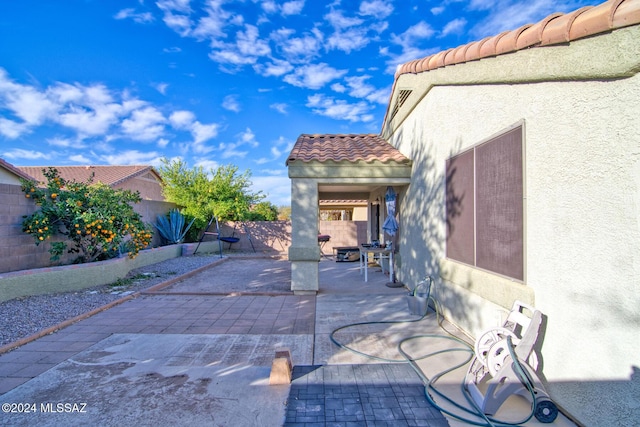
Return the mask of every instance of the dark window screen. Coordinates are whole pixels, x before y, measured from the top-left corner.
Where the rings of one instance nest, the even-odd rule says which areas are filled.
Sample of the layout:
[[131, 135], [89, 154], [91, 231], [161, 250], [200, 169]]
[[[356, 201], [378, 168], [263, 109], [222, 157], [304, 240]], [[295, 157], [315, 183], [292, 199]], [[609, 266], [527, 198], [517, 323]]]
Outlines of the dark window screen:
[[474, 153], [472, 149], [448, 160], [446, 164], [446, 195], [447, 243], [446, 247], [447, 257], [473, 265], [475, 264], [474, 243]]
[[522, 127], [518, 127], [474, 148], [449, 159], [446, 163], [446, 214], [447, 226], [446, 249], [447, 257], [519, 280], [524, 280], [523, 235], [523, 159]]
[[523, 279], [523, 210], [522, 129], [517, 128], [476, 148], [476, 255], [476, 266], [521, 280]]

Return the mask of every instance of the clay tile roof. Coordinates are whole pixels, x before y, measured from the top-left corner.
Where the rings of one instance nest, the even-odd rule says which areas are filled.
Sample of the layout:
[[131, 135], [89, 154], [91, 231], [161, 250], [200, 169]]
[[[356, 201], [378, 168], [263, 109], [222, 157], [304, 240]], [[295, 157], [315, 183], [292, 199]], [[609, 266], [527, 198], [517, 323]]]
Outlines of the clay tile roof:
[[363, 161], [370, 163], [374, 161], [379, 161], [385, 163], [393, 162], [405, 164], [411, 161], [403, 155], [383, 138], [378, 135], [370, 134], [302, 134], [298, 138], [286, 162], [299, 161], [305, 162], [314, 161], [324, 162], [329, 161], [340, 162], [344, 161], [351, 162]]
[[55, 168], [60, 172], [60, 176], [67, 180], [81, 182], [87, 182], [93, 172], [94, 174], [93, 183], [101, 182], [110, 186], [114, 186], [134, 177], [142, 174], [148, 171], [153, 170], [152, 166], [136, 165], [128, 166], [24, 166], [18, 167], [18, 169], [32, 176], [39, 182], [47, 182], [42, 170], [51, 167]]
[[582, 38], [628, 26], [640, 24], [640, 0], [610, 0], [593, 7], [587, 6], [567, 14], [555, 13], [548, 16], [539, 22], [525, 25], [515, 30], [506, 32], [494, 37], [472, 42], [444, 52], [440, 52], [425, 58], [408, 62], [399, 66], [396, 72], [396, 78], [404, 74], [425, 72], [434, 69], [499, 55], [527, 48], [565, 43]]

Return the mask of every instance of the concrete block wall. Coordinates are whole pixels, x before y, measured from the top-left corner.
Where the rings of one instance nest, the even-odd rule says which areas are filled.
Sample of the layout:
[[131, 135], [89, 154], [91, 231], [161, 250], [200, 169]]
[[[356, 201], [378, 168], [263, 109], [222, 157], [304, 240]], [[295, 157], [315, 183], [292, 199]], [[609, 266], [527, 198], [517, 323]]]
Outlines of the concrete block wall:
[[357, 246], [368, 241], [367, 234], [367, 221], [320, 221], [320, 233], [331, 236], [331, 240], [325, 244], [324, 253], [328, 254], [332, 253], [332, 247], [347, 246]]
[[[23, 216], [29, 215], [36, 211], [37, 207], [32, 200], [26, 198], [19, 185], [7, 184], [0, 183], [0, 273], [39, 268], [68, 263], [72, 257], [63, 258], [61, 262], [51, 263], [49, 254], [50, 242], [48, 241], [36, 246], [32, 236], [22, 232], [22, 224]], [[176, 205], [171, 203], [143, 200], [141, 203], [134, 205], [134, 210], [143, 216], [143, 221], [152, 224], [156, 223], [157, 215], [166, 213]], [[151, 246], [160, 246], [159, 236], [154, 235]], [[56, 241], [55, 237], [50, 241]]]
[[[291, 221], [257, 221], [246, 223], [247, 229], [251, 236], [250, 242], [242, 222], [232, 222], [220, 224], [221, 234], [226, 237], [233, 236], [241, 238], [238, 242], [231, 245], [231, 251], [252, 252], [251, 242], [258, 253], [270, 252], [287, 253], [291, 243]], [[327, 234], [331, 236], [331, 240], [325, 244], [324, 250], [325, 254], [331, 254], [333, 246], [357, 246], [361, 243], [367, 242], [367, 221], [320, 221], [320, 234]], [[223, 249], [227, 251], [230, 245], [223, 243]], [[207, 236], [204, 241], [209, 241], [215, 238]]]
[[26, 198], [19, 185], [0, 184], [0, 272], [4, 272], [41, 267], [50, 264], [49, 260], [50, 254], [48, 253], [49, 242], [36, 246], [32, 236], [22, 232], [22, 224], [23, 216], [32, 214], [37, 208], [31, 200]]

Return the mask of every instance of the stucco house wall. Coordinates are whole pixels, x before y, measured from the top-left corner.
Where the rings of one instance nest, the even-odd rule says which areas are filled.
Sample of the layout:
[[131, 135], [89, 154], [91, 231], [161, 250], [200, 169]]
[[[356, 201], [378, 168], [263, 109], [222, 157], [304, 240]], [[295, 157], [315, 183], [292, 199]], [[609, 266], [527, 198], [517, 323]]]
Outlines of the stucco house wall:
[[[640, 121], [640, 78], [637, 64], [640, 57], [640, 26], [635, 26], [565, 45], [530, 49], [417, 74], [403, 74], [396, 79], [396, 89], [408, 88], [421, 93], [419, 102], [408, 102], [396, 123], [388, 122], [384, 130], [391, 143], [414, 162], [411, 184], [401, 199], [400, 255], [399, 278], [407, 284], [429, 274], [437, 278], [436, 294], [448, 318], [474, 337], [486, 328], [496, 326], [515, 298], [532, 304], [546, 315], [542, 353], [544, 373], [554, 398], [587, 425], [598, 425], [604, 415], [598, 408], [633, 408], [633, 389], [637, 397], [640, 362], [640, 292]], [[445, 249], [445, 160], [516, 125], [524, 125], [524, 282], [519, 282], [447, 259]], [[618, 78], [612, 75], [634, 61]]]

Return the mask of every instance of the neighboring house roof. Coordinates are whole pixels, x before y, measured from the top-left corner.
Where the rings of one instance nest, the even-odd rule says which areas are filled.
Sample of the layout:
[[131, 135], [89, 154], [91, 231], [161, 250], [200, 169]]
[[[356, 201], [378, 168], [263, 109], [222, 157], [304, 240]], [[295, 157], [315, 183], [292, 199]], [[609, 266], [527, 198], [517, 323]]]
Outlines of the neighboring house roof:
[[312, 161], [325, 162], [329, 161], [340, 162], [345, 161], [353, 163], [360, 161], [370, 163], [376, 161], [387, 163], [394, 162], [407, 165], [411, 161], [402, 154], [384, 139], [378, 135], [368, 134], [302, 134], [298, 138], [287, 160], [286, 165], [293, 161], [308, 162]]
[[500, 34], [431, 55], [427, 57], [410, 61], [399, 66], [396, 72], [396, 78], [401, 75], [410, 73], [415, 74], [443, 67], [500, 55], [528, 48], [564, 44], [572, 41], [640, 23], [640, 0], [610, 0], [596, 6], [587, 6], [567, 14], [555, 13], [534, 24], [528, 24], [512, 31], [507, 31]]
[[162, 180], [152, 166], [135, 165], [129, 166], [22, 166], [17, 168], [30, 175], [39, 182], [46, 182], [46, 178], [43, 173], [43, 169], [46, 169], [50, 167], [55, 168], [60, 172], [60, 176], [66, 180], [81, 182], [87, 182], [93, 173], [94, 175], [93, 182], [101, 182], [110, 186], [115, 186], [127, 180], [143, 174], [149, 172], [153, 173], [160, 182]]
[[7, 162], [1, 158], [0, 159], [0, 167], [1, 167], [11, 172], [17, 176], [17, 177], [22, 178], [29, 180], [33, 180], [34, 178], [25, 172], [21, 170], [17, 167]]

